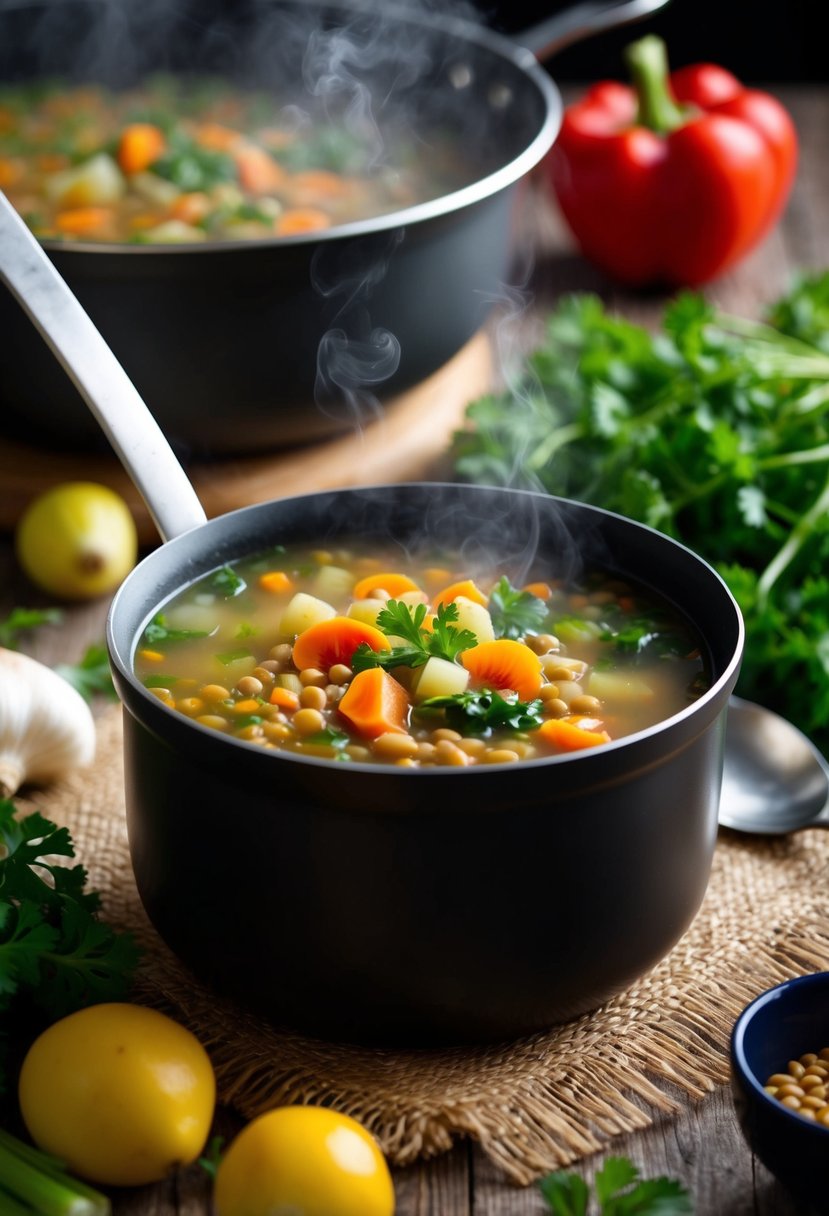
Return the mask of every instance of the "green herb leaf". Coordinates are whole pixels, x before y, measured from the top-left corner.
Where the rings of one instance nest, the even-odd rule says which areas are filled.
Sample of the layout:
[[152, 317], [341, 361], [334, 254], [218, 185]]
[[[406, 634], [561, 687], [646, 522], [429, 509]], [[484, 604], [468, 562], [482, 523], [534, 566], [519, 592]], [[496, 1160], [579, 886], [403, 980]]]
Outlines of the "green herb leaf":
[[212, 576], [210, 584], [213, 589], [226, 598], [233, 598], [242, 593], [248, 587], [246, 582], [230, 565], [225, 565]]
[[491, 590], [488, 606], [496, 638], [520, 639], [529, 633], [537, 632], [547, 619], [548, 611], [544, 601], [531, 593], [513, 587], [505, 575]]
[[586, 1216], [589, 1198], [589, 1188], [580, 1176], [574, 1173], [558, 1172], [547, 1175], [539, 1181], [538, 1188], [555, 1216]]
[[[664, 1177], [641, 1181], [638, 1169], [625, 1157], [610, 1157], [596, 1173], [594, 1187], [600, 1216], [683, 1216], [694, 1211], [687, 1189], [678, 1181]], [[590, 1194], [590, 1189], [581, 1176], [571, 1172], [556, 1172], [539, 1180], [538, 1188], [555, 1216], [587, 1216]]]
[[96, 693], [117, 700], [117, 694], [112, 678], [108, 655], [105, 647], [101, 645], [94, 645], [87, 648], [80, 662], [76, 664], [57, 664], [54, 670], [76, 688], [88, 702]]
[[375, 651], [366, 643], [361, 643], [351, 660], [354, 673], [376, 665], [387, 670], [403, 666], [414, 668], [424, 665], [432, 655], [453, 662], [461, 652], [477, 645], [477, 636], [471, 630], [460, 630], [450, 623], [458, 619], [457, 606], [453, 603], [439, 605], [431, 631], [423, 627], [428, 607], [422, 603], [412, 607], [402, 602], [392, 600], [378, 613], [377, 626], [388, 636], [405, 639], [405, 644], [394, 646], [388, 651]]
[[144, 630], [144, 641], [151, 647], [163, 643], [192, 639], [209, 636], [209, 631], [169, 628], [164, 614], [158, 613]]
[[515, 697], [507, 698], [496, 692], [484, 690], [470, 690], [461, 693], [427, 698], [414, 708], [413, 715], [419, 718], [440, 718], [452, 729], [460, 731], [465, 734], [487, 735], [497, 730], [510, 730], [520, 732], [536, 729], [543, 722], [542, 701], [522, 702]]
[[12, 609], [7, 617], [0, 622], [0, 645], [8, 649], [16, 649], [21, 635], [44, 624], [58, 624], [62, 619], [63, 615], [60, 609], [30, 609], [19, 607]]

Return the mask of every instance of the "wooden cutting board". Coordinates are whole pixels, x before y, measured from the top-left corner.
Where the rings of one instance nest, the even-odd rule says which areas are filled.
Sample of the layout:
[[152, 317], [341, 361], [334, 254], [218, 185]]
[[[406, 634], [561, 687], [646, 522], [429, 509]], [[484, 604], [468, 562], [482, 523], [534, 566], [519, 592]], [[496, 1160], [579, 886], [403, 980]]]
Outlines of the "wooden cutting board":
[[[447, 473], [446, 456], [451, 434], [462, 425], [466, 403], [492, 388], [493, 369], [490, 343], [484, 331], [476, 335], [451, 361], [425, 381], [386, 404], [380, 417], [358, 430], [313, 445], [249, 457], [193, 463], [184, 467], [209, 518], [246, 505], [309, 491], [424, 479], [433, 480]], [[68, 453], [31, 446], [0, 436], [0, 530], [12, 532], [26, 504], [38, 494], [56, 484], [72, 480], [92, 480], [112, 487], [126, 499], [135, 518], [142, 546], [151, 547], [160, 542], [155, 526], [144, 504], [116, 457], [108, 453]]]

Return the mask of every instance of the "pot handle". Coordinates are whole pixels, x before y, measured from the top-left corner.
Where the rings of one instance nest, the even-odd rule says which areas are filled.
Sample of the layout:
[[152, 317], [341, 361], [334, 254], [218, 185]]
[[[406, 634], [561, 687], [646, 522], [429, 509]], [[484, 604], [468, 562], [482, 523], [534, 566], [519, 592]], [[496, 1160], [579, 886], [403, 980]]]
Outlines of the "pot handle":
[[533, 52], [536, 58], [542, 62], [555, 53], [572, 44], [604, 31], [640, 20], [664, 7], [670, 0], [584, 0], [517, 34], [510, 35], [512, 40]]
[[90, 318], [5, 195], [0, 190], [0, 277], [17, 299], [77, 387], [105, 433], [146, 504], [160, 534], [165, 541], [207, 521], [205, 512], [162, 430]]

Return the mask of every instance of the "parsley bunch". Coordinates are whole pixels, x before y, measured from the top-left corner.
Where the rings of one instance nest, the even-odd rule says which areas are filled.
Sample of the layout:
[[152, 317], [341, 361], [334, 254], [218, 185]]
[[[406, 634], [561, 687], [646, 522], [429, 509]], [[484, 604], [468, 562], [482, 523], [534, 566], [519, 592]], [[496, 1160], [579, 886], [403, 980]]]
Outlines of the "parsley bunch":
[[594, 504], [641, 521], [683, 542], [718, 569], [738, 601], [746, 621], [747, 639], [738, 692], [775, 707], [829, 752], [829, 271], [800, 279], [771, 309], [767, 323], [722, 314], [699, 293], [681, 292], [667, 306], [656, 333], [610, 313], [596, 295], [566, 295], [548, 319], [545, 339], [523, 364], [515, 385], [470, 403], [467, 427], [454, 436], [449, 456], [460, 479], [481, 483], [519, 485]]
[[390, 600], [377, 616], [377, 627], [390, 636], [403, 639], [403, 644], [394, 646], [388, 651], [375, 652], [367, 643], [361, 643], [353, 656], [352, 668], [355, 673], [370, 667], [379, 666], [387, 670], [402, 666], [415, 668], [424, 665], [432, 655], [453, 662], [461, 652], [477, 645], [476, 635], [468, 629], [459, 629], [451, 623], [459, 618], [455, 603], [439, 604], [431, 631], [423, 627], [428, 607], [422, 603], [412, 607], [400, 601]]
[[[600, 1216], [683, 1216], [694, 1211], [686, 1188], [675, 1180], [664, 1177], [642, 1180], [636, 1167], [625, 1157], [610, 1157], [595, 1175], [594, 1187]], [[538, 1187], [554, 1216], [586, 1216], [589, 1210], [590, 1189], [581, 1176], [574, 1173], [556, 1172], [540, 1180]]]
[[33, 1007], [52, 1022], [83, 1006], [100, 1001], [122, 999], [127, 992], [139, 954], [130, 934], [118, 933], [99, 918], [100, 894], [87, 886], [87, 872], [82, 865], [67, 866], [57, 859], [72, 859], [75, 855], [70, 833], [36, 812], [17, 818], [13, 801], [0, 799], [0, 1020], [6, 1028], [11, 1014]]

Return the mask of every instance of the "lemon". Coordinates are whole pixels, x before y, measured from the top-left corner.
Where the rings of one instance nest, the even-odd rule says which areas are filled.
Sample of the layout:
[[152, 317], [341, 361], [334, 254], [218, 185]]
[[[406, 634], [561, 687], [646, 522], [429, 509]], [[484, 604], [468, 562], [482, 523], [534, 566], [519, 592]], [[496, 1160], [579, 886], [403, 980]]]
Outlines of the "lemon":
[[61, 599], [74, 600], [93, 599], [114, 591], [135, 565], [138, 545], [135, 522], [127, 504], [113, 489], [93, 482], [75, 481], [56, 485], [33, 499], [25, 509], [17, 525], [15, 539], [17, 557], [27, 576], [41, 589]]
[[88, 1006], [52, 1024], [30, 1046], [20, 1070], [18, 1092], [21, 1115], [35, 1145], [63, 1160], [72, 1172], [92, 1183], [132, 1187], [160, 1181], [177, 1166], [193, 1163], [205, 1146], [214, 1114], [216, 1089], [214, 1072], [207, 1051], [190, 1031], [160, 1011], [134, 1004], [113, 1002]]
[[373, 1136], [357, 1121], [332, 1109], [315, 1106], [288, 1106], [276, 1108], [252, 1120], [238, 1134], [220, 1160], [215, 1179], [214, 1199], [217, 1216], [276, 1216], [279, 1212], [299, 1216], [394, 1216], [395, 1198], [392, 1178], [384, 1156]]

